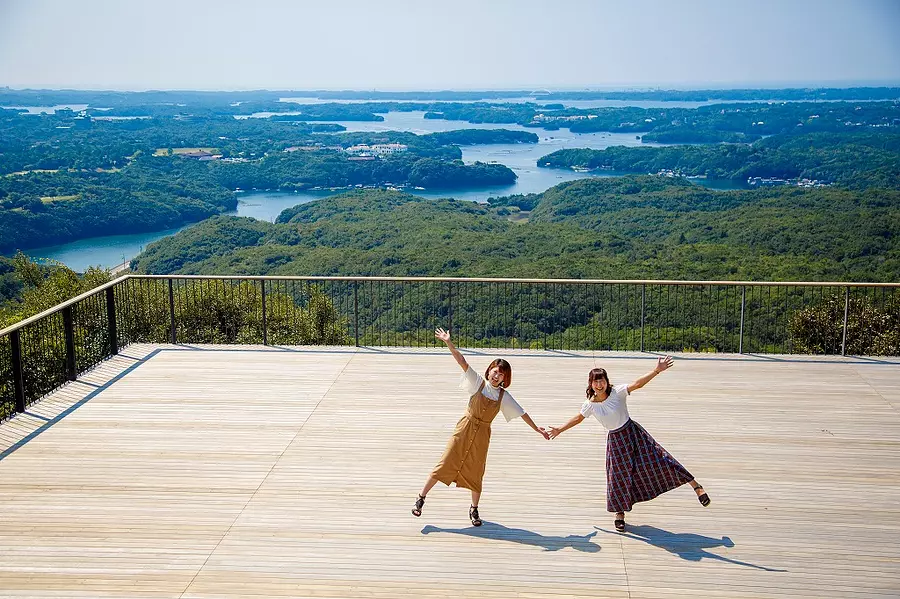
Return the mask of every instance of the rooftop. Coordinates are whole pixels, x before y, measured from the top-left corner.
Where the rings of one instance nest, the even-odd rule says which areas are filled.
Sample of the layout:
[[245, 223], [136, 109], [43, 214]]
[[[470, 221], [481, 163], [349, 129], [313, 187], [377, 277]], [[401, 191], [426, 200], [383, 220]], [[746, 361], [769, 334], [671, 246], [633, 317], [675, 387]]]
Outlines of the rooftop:
[[[467, 522], [468, 492], [439, 485], [430, 493], [422, 518], [411, 517], [410, 507], [464, 409], [458, 368], [447, 352], [433, 349], [132, 345], [0, 426], [0, 589], [13, 597], [159, 597], [539, 597], [897, 597], [900, 592], [900, 367], [900, 359], [677, 354], [675, 366], [630, 399], [632, 416], [699, 478], [714, 502], [704, 510], [688, 488], [679, 488], [633, 510], [626, 535], [615, 533], [605, 508], [604, 433], [598, 422], [587, 422], [549, 443], [520, 422], [495, 421], [481, 510], [486, 525], [477, 530]], [[655, 355], [638, 353], [474, 350], [465, 353], [478, 370], [494, 356], [508, 357], [513, 366], [512, 393], [541, 426], [560, 425], [579, 410], [588, 370], [596, 364], [608, 368], [613, 382], [628, 382], [653, 367]]]

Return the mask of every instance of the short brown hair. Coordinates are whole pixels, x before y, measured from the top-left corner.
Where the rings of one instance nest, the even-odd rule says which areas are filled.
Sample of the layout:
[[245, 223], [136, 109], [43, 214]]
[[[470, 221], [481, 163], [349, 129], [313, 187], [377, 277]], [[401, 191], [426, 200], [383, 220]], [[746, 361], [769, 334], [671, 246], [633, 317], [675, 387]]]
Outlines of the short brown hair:
[[589, 372], [588, 379], [588, 384], [586, 392], [587, 399], [594, 397], [595, 393], [592, 387], [592, 383], [596, 380], [601, 379], [605, 379], [607, 384], [607, 394], [610, 394], [612, 390], [612, 385], [605, 369], [601, 368], [594, 368]]
[[487, 381], [490, 372], [495, 366], [499, 368], [503, 378], [503, 383], [500, 385], [504, 388], [508, 388], [511, 384], [512, 377], [511, 370], [511, 365], [506, 360], [498, 358], [491, 362], [486, 369], [484, 377]]

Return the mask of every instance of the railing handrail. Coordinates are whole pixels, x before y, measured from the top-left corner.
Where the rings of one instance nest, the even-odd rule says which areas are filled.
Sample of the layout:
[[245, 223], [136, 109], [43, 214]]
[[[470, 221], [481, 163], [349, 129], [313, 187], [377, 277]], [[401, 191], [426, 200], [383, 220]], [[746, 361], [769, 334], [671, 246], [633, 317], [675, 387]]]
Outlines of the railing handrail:
[[545, 279], [466, 277], [395, 277], [373, 276], [281, 276], [259, 275], [165, 275], [127, 274], [1, 330], [0, 337], [20, 329], [129, 279], [190, 280], [246, 280], [263, 281], [268, 280], [287, 281], [291, 280], [306, 281], [367, 281], [390, 282], [445, 282], [474, 283], [573, 284], [616, 284], [686, 286], [708, 285], [738, 287], [759, 287], [763, 286], [782, 287], [877, 287], [900, 288], [900, 283], [850, 282], [752, 281], [679, 280], [629, 279], [624, 280], [610, 279]]
[[123, 281], [126, 277], [120, 277], [109, 282], [85, 292], [77, 296], [39, 313], [8, 327], [0, 330], [0, 337], [13, 332], [73, 305], [78, 303], [85, 299], [90, 297], [118, 284]]
[[465, 277], [397, 277], [375, 276], [281, 276], [259, 275], [163, 275], [129, 274], [120, 278], [156, 279], [197, 280], [301, 280], [344, 281], [418, 282], [474, 282], [497, 283], [602, 284], [632, 284], [636, 285], [647, 284], [683, 286], [711, 285], [724, 286], [793, 286], [816, 287], [900, 287], [900, 283], [854, 282], [743, 281], [630, 279], [621, 280], [611, 279], [537, 279], [515, 278]]

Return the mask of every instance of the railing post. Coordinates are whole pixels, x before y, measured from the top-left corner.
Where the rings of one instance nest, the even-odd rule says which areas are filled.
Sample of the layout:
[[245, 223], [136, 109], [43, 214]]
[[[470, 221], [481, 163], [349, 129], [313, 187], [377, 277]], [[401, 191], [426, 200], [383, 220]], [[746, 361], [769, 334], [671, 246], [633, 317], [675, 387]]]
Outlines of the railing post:
[[75, 352], [74, 329], [73, 314], [72, 307], [68, 306], [62, 310], [63, 323], [64, 327], [65, 350], [66, 358], [66, 375], [68, 380], [72, 381], [76, 380], [76, 359]]
[[641, 303], [641, 319], [640, 342], [640, 351], [644, 353], [644, 339], [645, 317], [645, 300], [646, 284], [642, 284]]
[[168, 278], [169, 311], [170, 313], [170, 341], [173, 345], [177, 343], [176, 328], [175, 316], [174, 299], [173, 280]]
[[745, 315], [746, 293], [746, 287], [742, 285], [741, 309], [740, 322], [739, 345], [739, 354], [743, 354], [743, 339], [744, 327]]
[[266, 283], [265, 279], [261, 279], [260, 282], [261, 286], [262, 318], [262, 327], [263, 345], [268, 345], [267, 330], [267, 313], [266, 290]]
[[22, 359], [20, 332], [18, 329], [10, 333], [11, 353], [11, 359], [15, 404], [15, 408], [16, 412], [21, 413], [25, 411], [24, 374]]
[[841, 355], [846, 357], [846, 348], [848, 325], [849, 303], [849, 285], [845, 289], [845, 304], [844, 309], [843, 328], [843, 332], [841, 348]]
[[106, 288], [106, 300], [109, 348], [111, 355], [117, 355], [118, 351], [117, 332], [116, 313], [114, 291], [113, 287]]
[[452, 293], [452, 282], [448, 282], [448, 330], [453, 331], [453, 316]]
[[354, 322], [355, 344], [356, 347], [359, 347], [359, 333], [358, 310], [358, 281], [354, 279], [353, 283], [354, 305]]

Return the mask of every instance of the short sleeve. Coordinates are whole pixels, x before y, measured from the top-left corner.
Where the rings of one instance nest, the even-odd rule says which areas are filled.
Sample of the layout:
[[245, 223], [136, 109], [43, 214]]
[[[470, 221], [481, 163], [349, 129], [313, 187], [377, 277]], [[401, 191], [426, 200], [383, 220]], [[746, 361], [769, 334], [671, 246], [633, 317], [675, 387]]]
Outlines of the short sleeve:
[[621, 384], [614, 387], [614, 391], [621, 395], [623, 399], [629, 395], [628, 384]]
[[592, 414], [593, 410], [593, 404], [590, 400], [586, 400], [583, 404], [581, 408], [580, 412], [583, 417], [588, 417]]
[[525, 414], [525, 410], [521, 407], [511, 394], [504, 391], [502, 396], [500, 409], [506, 420], [508, 422]]
[[475, 394], [478, 390], [483, 379], [470, 367], [462, 374], [459, 385], [460, 388], [465, 390], [469, 396]]

